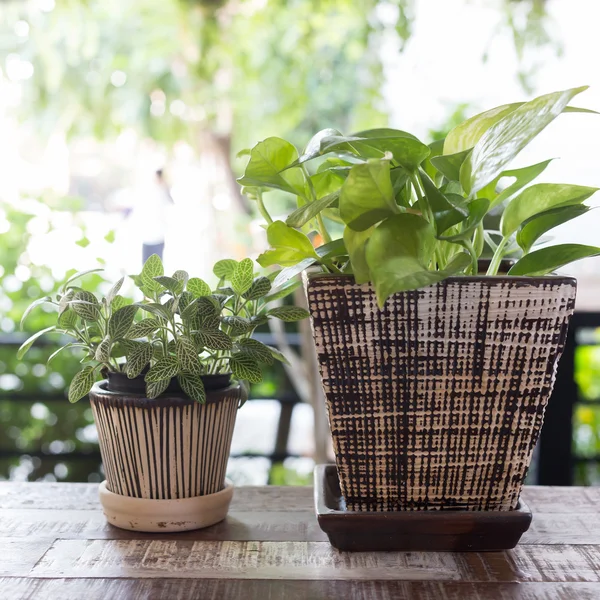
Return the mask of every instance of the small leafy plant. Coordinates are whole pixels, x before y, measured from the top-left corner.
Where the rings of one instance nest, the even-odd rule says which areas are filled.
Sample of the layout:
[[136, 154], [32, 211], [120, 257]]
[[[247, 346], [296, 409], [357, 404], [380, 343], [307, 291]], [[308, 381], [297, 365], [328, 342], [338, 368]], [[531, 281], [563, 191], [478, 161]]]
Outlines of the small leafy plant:
[[[314, 264], [324, 272], [353, 275], [357, 283], [373, 282], [380, 307], [392, 293], [427, 286], [453, 275], [478, 274], [478, 260], [486, 250], [492, 256], [486, 275], [497, 275], [503, 257], [516, 259], [509, 275], [544, 275], [575, 260], [600, 254], [600, 248], [578, 244], [562, 244], [538, 248], [546, 232], [591, 210], [583, 204], [598, 188], [550, 183], [530, 184], [552, 160], [517, 169], [508, 168], [513, 158], [562, 112], [595, 112], [567, 106], [586, 86], [540, 96], [529, 102], [503, 105], [473, 117], [454, 128], [444, 140], [427, 145], [409, 133], [394, 129], [373, 129], [346, 136], [330, 128], [315, 134], [301, 155], [293, 145], [275, 136], [258, 143], [252, 150], [241, 183], [266, 220], [269, 249], [257, 259], [261, 266], [280, 265], [295, 274]], [[284, 221], [271, 219], [262, 195], [269, 190], [279, 190], [295, 196], [297, 207]]]
[[268, 277], [254, 274], [254, 261], [226, 259], [215, 263], [214, 273], [220, 282], [214, 291], [203, 279], [189, 277], [185, 271], [178, 270], [171, 276], [165, 276], [163, 264], [156, 254], [146, 261], [139, 276], [132, 278], [143, 296], [143, 301], [135, 302], [118, 295], [125, 278], [120, 279], [103, 299], [75, 285], [74, 281], [93, 271], [77, 273], [65, 281], [54, 301], [50, 296], [34, 301], [23, 315], [22, 324], [32, 309], [41, 304], [49, 304], [57, 308], [57, 324], [37, 332], [24, 342], [17, 353], [21, 359], [40, 336], [54, 331], [72, 339], [62, 345], [49, 357], [48, 362], [67, 348], [79, 348], [83, 353], [82, 368], [72, 380], [68, 394], [69, 401], [75, 402], [87, 395], [96, 380], [105, 371], [126, 373], [129, 378], [144, 376], [148, 398], [155, 398], [165, 391], [172, 379], [176, 378], [185, 393], [197, 402], [204, 402], [206, 397], [202, 376], [230, 373], [239, 380], [255, 383], [262, 380], [261, 368], [277, 360], [285, 362], [285, 358], [278, 350], [252, 338], [254, 330], [272, 318], [290, 322], [304, 319], [308, 314], [306, 310], [293, 306], [271, 306], [274, 302], [292, 293], [300, 283], [276, 272]]

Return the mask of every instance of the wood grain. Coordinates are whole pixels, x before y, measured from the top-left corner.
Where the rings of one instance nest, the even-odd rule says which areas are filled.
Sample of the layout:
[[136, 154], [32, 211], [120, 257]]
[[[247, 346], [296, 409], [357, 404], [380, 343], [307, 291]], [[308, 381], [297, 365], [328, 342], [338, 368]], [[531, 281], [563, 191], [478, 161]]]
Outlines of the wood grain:
[[357, 600], [592, 600], [600, 597], [600, 488], [526, 488], [522, 494], [534, 512], [533, 524], [515, 551], [499, 553], [339, 553], [330, 546], [315, 522], [312, 488], [238, 487], [228, 519], [212, 528], [179, 534], [142, 534], [120, 530], [106, 524], [100, 508], [95, 484], [0, 483], [0, 600], [128, 600], [205, 598], [209, 599], [278, 600], [332, 599]]
[[583, 583], [556, 584], [552, 583], [484, 583], [371, 581], [367, 582], [347, 581], [288, 581], [243, 580], [143, 579], [52, 579], [0, 578], [0, 585], [3, 600], [92, 600], [186, 600], [197, 598], [214, 600], [242, 598], [246, 600], [332, 600], [337, 598], [345, 600], [582, 600], [598, 600], [600, 589], [597, 584]]
[[[2, 537], [0, 540], [0, 575], [23, 576], [27, 575], [52, 544], [51, 540], [19, 539], [13, 539]], [[1, 589], [0, 590], [0, 598], [3, 597]]]
[[[98, 484], [74, 483], [55, 483], [37, 482], [33, 483], [11, 482], [0, 482], [0, 509], [16, 508], [22, 509], [91, 510], [99, 510]], [[314, 504], [312, 487], [292, 487], [243, 486], [235, 488], [231, 511], [256, 511], [283, 512], [312, 510]]]
[[498, 553], [435, 553], [405, 552], [383, 553], [340, 553], [324, 542], [233, 542], [138, 540], [70, 540], [58, 539], [30, 572], [34, 577], [131, 577], [150, 578], [163, 577], [174, 573], [183, 578], [249, 579], [339, 579], [477, 581], [554, 581], [600, 581], [600, 554], [596, 546], [522, 546], [513, 551]]

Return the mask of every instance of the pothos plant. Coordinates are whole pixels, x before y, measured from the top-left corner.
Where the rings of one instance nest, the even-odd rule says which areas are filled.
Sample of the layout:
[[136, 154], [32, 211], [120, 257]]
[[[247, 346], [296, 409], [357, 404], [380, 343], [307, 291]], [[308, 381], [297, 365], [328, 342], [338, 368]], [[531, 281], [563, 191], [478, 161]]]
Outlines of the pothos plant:
[[[571, 184], [530, 183], [545, 170], [551, 159], [523, 168], [508, 168], [511, 161], [550, 123], [563, 112], [595, 112], [567, 106], [573, 97], [588, 88], [580, 87], [538, 97], [530, 102], [507, 104], [476, 115], [451, 130], [444, 140], [427, 145], [408, 132], [387, 128], [373, 129], [346, 136], [330, 128], [315, 134], [301, 154], [291, 143], [272, 136], [253, 147], [243, 176], [239, 180], [267, 222], [267, 236], [270, 248], [257, 259], [262, 266], [279, 265], [296, 274], [312, 264], [329, 273], [352, 274], [358, 284], [372, 281], [381, 307], [392, 293], [423, 287], [457, 274], [478, 274], [478, 261], [486, 247], [492, 256], [486, 275], [497, 275], [503, 257], [515, 258], [510, 275], [544, 275], [572, 261], [600, 253], [599, 247], [568, 243], [538, 248], [547, 231], [591, 210], [582, 203], [598, 189]], [[295, 195], [297, 207], [284, 221], [272, 219], [262, 194], [273, 189]], [[488, 225], [491, 216], [500, 217], [499, 226]]]
[[271, 305], [292, 292], [299, 285], [284, 274], [280, 277], [276, 271], [268, 277], [254, 274], [254, 262], [247, 258], [238, 262], [232, 259], [217, 261], [213, 272], [220, 282], [214, 290], [204, 281], [179, 270], [165, 277], [162, 261], [155, 254], [146, 261], [140, 275], [132, 277], [144, 299], [136, 303], [118, 294], [125, 279], [120, 279], [102, 299], [73, 283], [90, 271], [75, 274], [64, 283], [55, 298], [45, 297], [33, 302], [23, 316], [22, 323], [32, 309], [41, 304], [49, 304], [57, 309], [57, 323], [32, 335], [18, 350], [18, 358], [23, 357], [39, 336], [50, 333], [63, 334], [65, 342], [49, 357], [48, 363], [60, 352], [70, 348], [79, 348], [83, 354], [82, 368], [72, 380], [68, 394], [69, 401], [75, 402], [87, 395], [96, 380], [107, 371], [126, 373], [129, 378], [145, 377], [147, 398], [155, 398], [165, 391], [172, 379], [176, 378], [184, 392], [198, 402], [206, 401], [203, 376], [230, 373], [239, 380], [255, 383], [262, 380], [261, 366], [287, 360], [278, 350], [252, 338], [254, 330], [272, 318], [290, 322], [308, 317], [306, 310], [295, 306]]

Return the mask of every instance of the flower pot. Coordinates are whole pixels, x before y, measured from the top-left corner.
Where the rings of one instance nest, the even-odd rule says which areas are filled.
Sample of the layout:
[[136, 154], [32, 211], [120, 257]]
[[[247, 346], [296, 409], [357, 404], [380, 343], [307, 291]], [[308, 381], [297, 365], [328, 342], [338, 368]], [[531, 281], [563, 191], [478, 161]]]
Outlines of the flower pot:
[[[203, 405], [189, 399], [174, 382], [164, 394], [155, 399], [145, 398], [143, 379], [129, 380], [123, 375], [110, 373], [108, 379], [95, 384], [90, 393], [90, 400], [97, 428], [106, 481], [100, 495], [105, 513], [110, 522], [119, 527], [141, 531], [182, 531], [211, 525], [225, 518], [233, 491], [232, 485], [226, 483], [225, 476], [237, 411], [245, 393], [239, 384], [228, 384], [229, 379], [206, 379], [207, 400]], [[226, 386], [214, 390], [215, 384]]]
[[453, 277], [433, 286], [393, 295], [380, 311], [371, 285], [356, 285], [352, 277], [315, 275], [305, 279], [315, 341], [332, 434], [341, 490], [349, 510], [360, 511], [424, 510], [428, 509], [515, 510], [540, 430], [575, 302], [576, 280], [563, 277], [524, 278], [518, 277]]

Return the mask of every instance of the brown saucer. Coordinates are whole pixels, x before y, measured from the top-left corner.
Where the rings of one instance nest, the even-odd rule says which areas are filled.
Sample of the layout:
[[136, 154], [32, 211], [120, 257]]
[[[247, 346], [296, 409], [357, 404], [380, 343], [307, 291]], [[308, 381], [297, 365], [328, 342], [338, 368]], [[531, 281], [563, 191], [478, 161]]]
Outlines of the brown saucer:
[[351, 512], [347, 510], [341, 493], [335, 465], [317, 465], [314, 472], [316, 513], [320, 528], [327, 534], [332, 545], [339, 550], [353, 551], [402, 550], [435, 551], [498, 551], [514, 548], [531, 523], [532, 515], [529, 509], [521, 499], [515, 511], [409, 511], [387, 512]]

